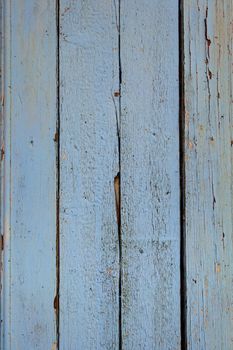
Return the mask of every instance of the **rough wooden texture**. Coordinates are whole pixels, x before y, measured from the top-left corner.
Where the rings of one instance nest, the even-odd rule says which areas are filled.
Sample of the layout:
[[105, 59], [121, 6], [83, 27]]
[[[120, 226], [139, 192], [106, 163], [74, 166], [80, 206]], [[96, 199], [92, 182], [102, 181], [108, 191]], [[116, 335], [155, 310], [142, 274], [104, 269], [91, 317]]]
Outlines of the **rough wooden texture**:
[[56, 129], [56, 18], [55, 1], [15, 0], [13, 1], [4, 1], [5, 35], [5, 51], [4, 74], [5, 97], [4, 104], [4, 152], [1, 156], [5, 158], [4, 177], [4, 261], [3, 294], [4, 302], [2, 332], [2, 349], [10, 350], [21, 349], [39, 349], [43, 350], [55, 348], [56, 336], [55, 317], [53, 302], [56, 290], [56, 146], [54, 142], [54, 136]]
[[233, 323], [233, 268], [232, 259], [233, 255], [232, 226], [232, 119], [232, 40], [233, 2], [228, 0], [217, 1], [191, 0], [184, 3], [185, 93], [185, 155], [186, 177], [186, 237], [187, 303], [187, 337], [188, 349], [213, 349], [229, 350], [233, 348], [233, 339], [232, 335]]
[[[99, 0], [59, 0], [12, 0], [6, 1], [0, 0], [0, 11], [4, 4], [4, 55], [0, 57], [0, 65], [4, 67], [3, 92], [1, 87], [1, 101], [4, 117], [0, 120], [1, 202], [0, 233], [4, 233], [4, 272], [1, 276], [1, 349], [8, 350], [40, 349], [57, 349], [57, 329], [60, 335], [60, 350], [140, 350], [180, 350], [180, 200], [179, 163], [178, 0]], [[184, 116], [184, 180], [184, 243], [185, 279], [187, 310], [183, 309], [186, 325], [183, 334], [187, 339], [187, 350], [231, 350], [233, 346], [233, 271], [232, 142], [232, 43], [233, 5], [230, 0], [182, 0], [184, 31], [181, 35], [184, 52], [183, 78]], [[60, 234], [57, 262], [61, 271], [56, 270], [56, 233]], [[54, 307], [60, 305], [58, 328]], [[59, 71], [60, 87], [57, 91], [57, 67]], [[56, 192], [59, 188], [60, 201], [56, 202]], [[60, 298], [54, 300], [58, 285]], [[57, 40], [57, 24], [59, 24], [59, 44]], [[61, 214], [56, 222], [56, 209]]]
[[119, 170], [117, 129], [119, 89], [118, 70], [118, 31], [117, 24], [118, 6], [117, 1], [93, 0], [78, 1], [60, 0], [60, 161], [61, 167], [60, 178], [60, 350], [118, 349], [118, 324], [119, 312], [118, 303], [119, 277], [118, 236], [117, 217], [115, 201], [114, 179]]
[[121, 26], [120, 30], [121, 44], [122, 89], [121, 104], [121, 180], [122, 266], [123, 270], [122, 301], [122, 315], [123, 349], [173, 350], [180, 349], [180, 287], [179, 248], [180, 234], [179, 211], [179, 119], [178, 56], [178, 2], [172, 0], [158, 1], [122, 0], [121, 5]]

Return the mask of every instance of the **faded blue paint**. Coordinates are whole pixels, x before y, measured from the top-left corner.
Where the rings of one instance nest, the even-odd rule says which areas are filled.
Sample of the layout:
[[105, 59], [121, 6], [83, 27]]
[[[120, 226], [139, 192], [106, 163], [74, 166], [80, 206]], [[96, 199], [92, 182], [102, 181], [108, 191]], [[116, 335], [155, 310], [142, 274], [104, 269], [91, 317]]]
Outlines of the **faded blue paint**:
[[233, 263], [232, 224], [233, 220], [232, 193], [232, 129], [233, 125], [232, 114], [232, 37], [233, 5], [232, 1], [225, 0], [219, 1], [210, 1], [202, 0], [197, 2], [193, 0], [184, 2], [185, 84], [185, 154], [186, 176], [186, 233], [187, 309], [187, 344], [188, 350], [209, 349], [233, 350]]
[[66, 0], [60, 0], [60, 6], [60, 111], [61, 124], [60, 137], [60, 159], [61, 165], [60, 182], [60, 350], [118, 349], [119, 287], [118, 231], [114, 187], [114, 179], [119, 170], [118, 140], [117, 135], [118, 101], [119, 97], [115, 96], [119, 88], [117, 9], [117, 1], [94, 0], [73, 2]]
[[22, 1], [4, 1], [5, 31], [5, 50], [4, 73], [5, 96], [4, 119], [4, 145], [5, 149], [4, 172], [4, 253], [3, 298], [4, 304], [2, 315], [3, 319], [2, 330], [2, 349], [8, 350], [25, 349], [51, 349], [56, 339], [55, 315], [53, 305], [56, 289], [56, 146], [54, 142], [56, 126], [56, 20], [55, 1], [49, 1], [22, 0]]
[[[168, 0], [75, 1], [60, 0], [60, 10], [56, 12], [56, 0], [9, 0], [4, 2], [4, 95], [1, 99], [5, 116], [1, 122], [1, 193], [1, 228], [4, 238], [1, 318], [1, 350], [57, 349], [56, 318], [53, 301], [57, 290], [56, 275], [56, 234], [57, 146], [56, 125], [60, 110], [60, 310], [59, 318], [60, 350], [115, 350], [120, 349], [171, 350], [180, 349], [180, 204], [179, 163], [178, 1]], [[232, 38], [233, 6], [230, 1], [191, 0], [184, 3], [184, 71], [185, 143], [184, 147], [185, 175], [185, 248], [187, 300], [187, 350], [232, 350], [233, 309], [232, 182]], [[57, 17], [59, 12], [60, 107], [57, 104]]]
[[122, 302], [122, 315], [123, 349], [166, 350], [180, 349], [180, 222], [179, 217], [180, 203], [179, 180], [179, 97], [178, 74], [178, 1], [170, 0], [159, 1], [151, 0], [144, 2], [140, 0], [121, 0], [121, 54], [122, 76], [121, 117], [121, 154], [122, 260], [123, 269]]

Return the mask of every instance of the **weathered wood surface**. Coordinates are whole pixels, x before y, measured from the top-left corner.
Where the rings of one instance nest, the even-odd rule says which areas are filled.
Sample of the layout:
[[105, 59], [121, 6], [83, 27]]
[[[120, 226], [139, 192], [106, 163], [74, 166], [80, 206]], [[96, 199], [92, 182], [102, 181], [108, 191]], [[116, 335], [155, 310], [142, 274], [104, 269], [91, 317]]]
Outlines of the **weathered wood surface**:
[[117, 133], [119, 77], [118, 58], [118, 1], [75, 1], [61, 0], [60, 5], [60, 163], [61, 167], [60, 174], [60, 350], [118, 349], [119, 305], [118, 297], [119, 283], [118, 228], [115, 201], [114, 179], [119, 170], [118, 138]]
[[[0, 9], [4, 3], [4, 90], [1, 99], [4, 115], [0, 125], [1, 191], [1, 230], [4, 236], [1, 314], [1, 349], [57, 349], [59, 329], [59, 350], [114, 350], [121, 349], [170, 350], [181, 349], [180, 319], [180, 270], [180, 194], [184, 196], [184, 255], [186, 296], [187, 309], [182, 309], [187, 327], [183, 330], [188, 350], [231, 350], [233, 346], [233, 330], [232, 157], [232, 40], [233, 4], [227, 0], [218, 1], [196, 0], [183, 1], [181, 43], [184, 49], [183, 81], [184, 115], [183, 135], [179, 135], [179, 93], [178, 60], [179, 53], [178, 0], [141, 0], [84, 1], [13, 0], [0, 2]], [[180, 189], [179, 160], [179, 137], [184, 138], [182, 160], [184, 164], [184, 188]], [[58, 284], [59, 288], [59, 319], [55, 315], [54, 302]], [[60, 233], [57, 268], [56, 272], [56, 241]], [[57, 88], [58, 68], [60, 88]], [[57, 189], [61, 197], [57, 203]]]
[[216, 349], [229, 350], [233, 348], [233, 268], [232, 259], [233, 255], [232, 228], [232, 125], [232, 39], [233, 5], [232, 1], [225, 0], [219, 1], [191, 0], [184, 3], [184, 35], [185, 67], [185, 156], [186, 178], [186, 265], [187, 281], [187, 349]]
[[121, 25], [120, 29], [121, 47], [122, 90], [121, 101], [121, 191], [122, 257], [122, 337], [123, 349], [169, 350], [180, 349], [180, 286], [179, 247], [180, 243], [179, 200], [179, 120], [178, 53], [178, 2], [173, 0], [151, 1], [130, 0], [121, 2]]
[[56, 146], [54, 140], [54, 135], [56, 131], [56, 18], [55, 1], [17, 0], [4, 2], [5, 34], [5, 51], [4, 74], [5, 95], [4, 102], [4, 145], [1, 154], [4, 158], [4, 262], [3, 291], [4, 307], [2, 314], [3, 322], [1, 326], [2, 334], [2, 349], [8, 350], [23, 349], [55, 349], [56, 335], [55, 315], [53, 304], [56, 288]]

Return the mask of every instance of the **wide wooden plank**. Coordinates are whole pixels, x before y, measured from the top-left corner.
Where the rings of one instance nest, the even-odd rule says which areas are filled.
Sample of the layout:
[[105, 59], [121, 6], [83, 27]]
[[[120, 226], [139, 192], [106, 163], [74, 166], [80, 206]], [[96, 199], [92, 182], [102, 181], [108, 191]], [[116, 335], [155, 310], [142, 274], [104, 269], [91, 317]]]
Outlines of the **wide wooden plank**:
[[119, 170], [119, 161], [117, 132], [119, 75], [118, 58], [118, 1], [92, 0], [78, 1], [60, 0], [60, 7], [60, 163], [61, 167], [60, 174], [60, 350], [118, 349], [118, 333], [119, 303], [118, 298], [119, 280], [118, 232], [115, 200], [114, 179]]
[[56, 131], [56, 16], [55, 1], [14, 0], [4, 2], [5, 34], [4, 85], [5, 89], [4, 110], [4, 143], [1, 154], [4, 159], [4, 256], [3, 297], [4, 308], [2, 315], [3, 321], [2, 328], [2, 349], [8, 350], [12, 349], [56, 349], [56, 325], [53, 303], [56, 291], [56, 146], [54, 140], [54, 135]]
[[219, 1], [191, 0], [184, 3], [184, 9], [185, 97], [185, 157], [186, 179], [186, 248], [187, 300], [187, 341], [188, 349], [216, 349], [229, 350], [233, 348], [233, 339], [232, 335], [233, 323], [233, 254], [232, 221], [233, 217], [232, 194], [232, 93], [232, 37], [233, 5], [232, 1], [226, 0]]
[[139, 0], [122, 0], [121, 5], [120, 25], [122, 83], [121, 106], [121, 199], [122, 213], [121, 217], [122, 235], [122, 349], [170, 350], [180, 349], [180, 262], [179, 167], [179, 99], [178, 76], [178, 1], [170, 0], [148, 0], [144, 2]]

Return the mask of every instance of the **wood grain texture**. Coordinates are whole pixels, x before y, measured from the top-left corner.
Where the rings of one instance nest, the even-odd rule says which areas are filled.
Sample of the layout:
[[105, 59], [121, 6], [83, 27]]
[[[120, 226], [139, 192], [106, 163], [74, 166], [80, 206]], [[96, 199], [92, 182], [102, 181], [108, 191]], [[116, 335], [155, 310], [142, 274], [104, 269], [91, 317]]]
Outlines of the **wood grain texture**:
[[187, 339], [188, 349], [214, 349], [229, 350], [233, 348], [233, 339], [232, 335], [233, 323], [233, 267], [232, 260], [233, 254], [232, 221], [233, 217], [232, 194], [232, 60], [232, 38], [233, 6], [232, 1], [225, 0], [219, 1], [191, 0], [184, 3], [185, 99], [185, 156], [186, 178], [186, 239], [187, 305]]
[[118, 138], [117, 134], [119, 74], [118, 59], [118, 1], [92, 0], [78, 1], [60, 0], [60, 161], [61, 167], [60, 178], [60, 350], [83, 349], [87, 350], [100, 349], [98, 350], [118, 349], [118, 333], [119, 303], [118, 299], [119, 275], [118, 234], [114, 179], [119, 170]]
[[171, 0], [159, 1], [121, 0], [121, 26], [120, 30], [121, 44], [122, 91], [121, 102], [121, 201], [122, 213], [121, 217], [122, 229], [122, 321], [123, 349], [173, 350], [180, 349], [180, 291], [179, 242], [180, 238], [179, 205], [179, 99], [178, 76], [178, 2]]
[[4, 2], [5, 37], [4, 80], [5, 91], [4, 118], [4, 163], [4, 259], [3, 298], [4, 302], [2, 332], [2, 349], [10, 350], [37, 349], [50, 349], [55, 346], [56, 336], [55, 316], [53, 302], [56, 291], [56, 149], [54, 141], [54, 136], [56, 129], [56, 18], [55, 1], [14, 0]]

